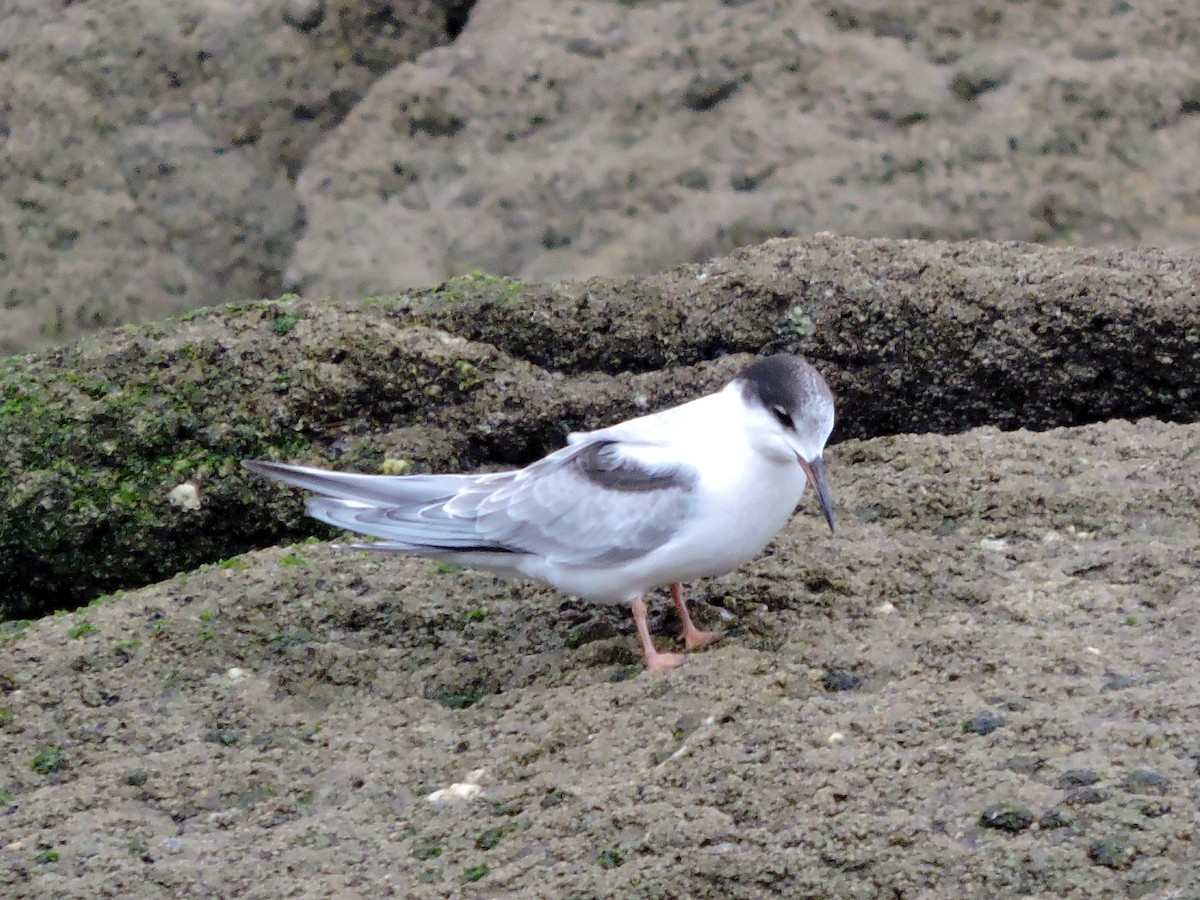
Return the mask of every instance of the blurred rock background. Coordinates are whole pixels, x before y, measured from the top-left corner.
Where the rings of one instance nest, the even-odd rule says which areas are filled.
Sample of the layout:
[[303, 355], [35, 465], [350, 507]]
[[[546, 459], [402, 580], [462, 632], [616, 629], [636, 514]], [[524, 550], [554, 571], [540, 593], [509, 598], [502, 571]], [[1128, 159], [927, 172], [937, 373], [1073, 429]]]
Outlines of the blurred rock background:
[[546, 0], [269, 0], [95, 0], [59, 3], [12, 0], [0, 20], [0, 354], [61, 342], [89, 329], [286, 291], [351, 298], [432, 282], [475, 269], [533, 279], [648, 273], [774, 236], [829, 231], [855, 236], [1010, 239], [1068, 244], [1194, 246], [1200, 231], [1200, 6], [1169, 2], [929, 3], [912, 0], [591, 0], [575, 4]]

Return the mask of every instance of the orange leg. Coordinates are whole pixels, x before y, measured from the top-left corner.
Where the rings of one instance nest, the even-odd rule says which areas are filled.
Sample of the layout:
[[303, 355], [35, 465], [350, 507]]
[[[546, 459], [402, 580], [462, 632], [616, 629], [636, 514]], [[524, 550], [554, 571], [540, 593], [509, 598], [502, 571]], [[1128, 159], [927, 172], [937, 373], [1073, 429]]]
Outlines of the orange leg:
[[683, 625], [681, 635], [685, 645], [686, 649], [690, 651], [707, 645], [723, 637], [723, 632], [702, 631], [697, 628], [692, 621], [685, 601], [683, 597], [680, 583], [675, 582], [670, 585], [671, 594]]
[[631, 609], [645, 656], [647, 671], [659, 671], [678, 667], [684, 663], [686, 657], [682, 654], [666, 653], [660, 653], [655, 649], [650, 636], [647, 619], [647, 608], [644, 598], [638, 597], [631, 602]]

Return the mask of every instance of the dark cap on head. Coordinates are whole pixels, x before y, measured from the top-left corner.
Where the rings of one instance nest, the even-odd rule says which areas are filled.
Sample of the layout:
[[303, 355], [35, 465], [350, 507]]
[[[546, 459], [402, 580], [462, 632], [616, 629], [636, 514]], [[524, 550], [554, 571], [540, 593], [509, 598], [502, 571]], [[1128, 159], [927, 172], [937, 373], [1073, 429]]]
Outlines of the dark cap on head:
[[834, 423], [835, 413], [833, 395], [822, 376], [810, 365], [799, 357], [790, 355], [777, 355], [755, 361], [742, 372], [737, 380], [740, 384], [744, 400], [748, 403], [757, 403], [774, 416], [784, 432], [795, 436], [795, 442], [789, 440], [789, 446], [817, 497], [822, 512], [832, 532], [834, 528], [832, 501], [825, 476], [822, 451]]
[[782, 354], [759, 359], [747, 366], [738, 377], [744, 384], [746, 399], [755, 398], [768, 410], [777, 406], [789, 411], [800, 409], [806, 402], [824, 396], [832, 406], [833, 398], [832, 393], [822, 377], [814, 368], [798, 356]]

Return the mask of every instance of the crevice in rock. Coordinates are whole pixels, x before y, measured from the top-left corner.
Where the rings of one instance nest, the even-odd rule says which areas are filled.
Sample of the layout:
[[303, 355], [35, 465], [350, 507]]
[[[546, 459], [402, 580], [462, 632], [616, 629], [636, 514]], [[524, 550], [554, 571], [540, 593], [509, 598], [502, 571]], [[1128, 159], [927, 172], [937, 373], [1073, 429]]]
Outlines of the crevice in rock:
[[470, 14], [476, 4], [476, 0], [452, 0], [446, 6], [446, 33], [451, 42], [457, 39], [465, 28], [469, 21]]

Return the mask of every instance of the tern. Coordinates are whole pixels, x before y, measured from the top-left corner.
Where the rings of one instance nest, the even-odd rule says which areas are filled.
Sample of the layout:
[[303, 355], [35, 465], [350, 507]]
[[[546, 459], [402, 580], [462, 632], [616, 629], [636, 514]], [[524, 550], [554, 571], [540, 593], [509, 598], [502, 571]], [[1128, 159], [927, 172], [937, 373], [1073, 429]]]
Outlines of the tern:
[[727, 573], [756, 556], [789, 521], [809, 483], [832, 534], [834, 515], [822, 455], [835, 421], [834, 395], [818, 371], [798, 356], [777, 355], [755, 360], [719, 391], [674, 407], [597, 430], [569, 434], [566, 446], [523, 468], [495, 473], [392, 476], [340, 472], [268, 461], [244, 461], [253, 472], [314, 492], [305, 505], [308, 516], [379, 540], [355, 547], [426, 556], [502, 574], [540, 580], [567, 594], [602, 603], [629, 604], [649, 671], [671, 669], [685, 662], [684, 654], [657, 652], [648, 630], [646, 594], [668, 584], [682, 623], [682, 641], [689, 652], [722, 636], [695, 627], [682, 594], [682, 582]]

